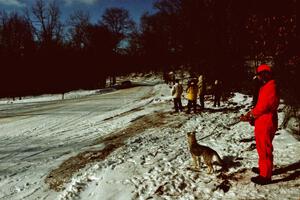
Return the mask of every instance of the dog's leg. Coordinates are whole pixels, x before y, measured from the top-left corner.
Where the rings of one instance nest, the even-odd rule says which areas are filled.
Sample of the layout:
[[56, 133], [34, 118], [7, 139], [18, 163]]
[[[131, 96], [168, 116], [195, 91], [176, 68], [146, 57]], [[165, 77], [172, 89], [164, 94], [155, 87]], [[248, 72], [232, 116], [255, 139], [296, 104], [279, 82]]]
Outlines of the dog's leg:
[[192, 154], [193, 164], [195, 169], [197, 169], [197, 156], [196, 156]]
[[197, 157], [198, 165], [199, 170], [201, 166], [201, 156], [199, 156]]
[[210, 165], [209, 168], [209, 172], [208, 173], [210, 174], [214, 172], [214, 169], [212, 165]]
[[208, 169], [208, 174], [212, 174], [210, 173], [214, 172], [213, 163], [212, 165], [212, 160], [211, 160], [208, 158], [204, 158], [205, 164], [207, 165]]
[[214, 172], [214, 167], [213, 169], [212, 163], [207, 163], [208, 169], [208, 174], [210, 174]]

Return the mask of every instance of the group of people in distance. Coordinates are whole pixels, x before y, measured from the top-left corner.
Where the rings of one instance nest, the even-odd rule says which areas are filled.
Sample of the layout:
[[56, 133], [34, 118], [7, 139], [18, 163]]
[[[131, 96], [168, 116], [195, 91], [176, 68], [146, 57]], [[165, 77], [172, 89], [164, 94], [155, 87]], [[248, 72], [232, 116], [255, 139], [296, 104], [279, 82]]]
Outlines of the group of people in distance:
[[[197, 113], [197, 100], [199, 97], [200, 106], [201, 110], [203, 110], [205, 106], [205, 95], [207, 91], [205, 78], [202, 74], [197, 78], [192, 78], [188, 80], [186, 92], [186, 99], [188, 100], [187, 109], [186, 113], [190, 114], [192, 110], [195, 113]], [[173, 99], [175, 112], [183, 111], [183, 107], [181, 102], [181, 98], [183, 93], [183, 87], [179, 80], [175, 79], [172, 87], [171, 92]], [[214, 106], [220, 106], [221, 92], [220, 82], [219, 80], [215, 80], [213, 85], [212, 87], [214, 99]]]

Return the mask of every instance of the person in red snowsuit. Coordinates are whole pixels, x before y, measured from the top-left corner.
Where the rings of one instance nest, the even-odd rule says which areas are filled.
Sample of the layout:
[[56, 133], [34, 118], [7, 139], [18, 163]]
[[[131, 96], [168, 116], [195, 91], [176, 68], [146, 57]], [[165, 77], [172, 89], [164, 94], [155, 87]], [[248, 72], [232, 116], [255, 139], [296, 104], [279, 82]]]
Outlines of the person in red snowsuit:
[[253, 168], [252, 171], [259, 173], [259, 176], [251, 178], [251, 181], [258, 184], [263, 185], [267, 184], [271, 182], [272, 171], [273, 167], [273, 150], [272, 141], [277, 130], [278, 122], [277, 110], [279, 103], [279, 99], [276, 87], [276, 84], [272, 77], [271, 68], [267, 65], [260, 65], [257, 69], [257, 77], [262, 83], [259, 93], [257, 103], [253, 109], [244, 116], [240, 117], [242, 121], [253, 121], [254, 118], [256, 147], [258, 154], [258, 164], [259, 168]]

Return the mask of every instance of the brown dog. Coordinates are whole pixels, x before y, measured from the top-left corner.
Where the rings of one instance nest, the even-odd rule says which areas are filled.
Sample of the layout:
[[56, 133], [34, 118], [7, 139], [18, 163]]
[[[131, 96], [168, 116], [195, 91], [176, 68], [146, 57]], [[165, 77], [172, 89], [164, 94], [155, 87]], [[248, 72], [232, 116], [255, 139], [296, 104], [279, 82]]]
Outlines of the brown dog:
[[221, 166], [223, 167], [223, 162], [222, 160], [216, 151], [206, 146], [201, 145], [197, 143], [195, 135], [195, 131], [191, 132], [189, 132], [187, 133], [188, 141], [190, 152], [191, 153], [194, 164], [195, 167], [199, 169], [200, 168], [201, 158], [202, 156], [203, 158], [205, 163], [208, 167], [208, 173], [210, 173], [214, 172], [213, 163], [214, 160]]

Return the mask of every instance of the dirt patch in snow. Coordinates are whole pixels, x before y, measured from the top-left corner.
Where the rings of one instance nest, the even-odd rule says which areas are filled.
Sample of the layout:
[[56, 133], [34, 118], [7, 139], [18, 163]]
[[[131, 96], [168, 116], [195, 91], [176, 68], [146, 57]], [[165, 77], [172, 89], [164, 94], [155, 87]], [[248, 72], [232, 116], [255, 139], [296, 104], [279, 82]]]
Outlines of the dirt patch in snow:
[[[145, 116], [141, 116], [131, 121], [132, 123], [127, 127], [114, 133], [109, 134], [109, 136], [104, 136], [95, 141], [94, 145], [104, 144], [105, 147], [101, 150], [87, 151], [81, 153], [64, 161], [57, 169], [52, 170], [45, 180], [45, 183], [49, 185], [50, 189], [57, 191], [64, 189], [64, 184], [70, 181], [73, 175], [81, 169], [91, 163], [96, 162], [103, 160], [118, 148], [124, 145], [126, 140], [136, 135], [144, 132], [145, 130], [164, 126], [174, 128], [180, 128], [185, 121], [190, 117], [186, 115], [173, 115], [168, 112], [156, 112], [152, 114]], [[179, 121], [183, 122], [180, 124], [177, 122]], [[176, 120], [173, 119], [176, 118]]]

